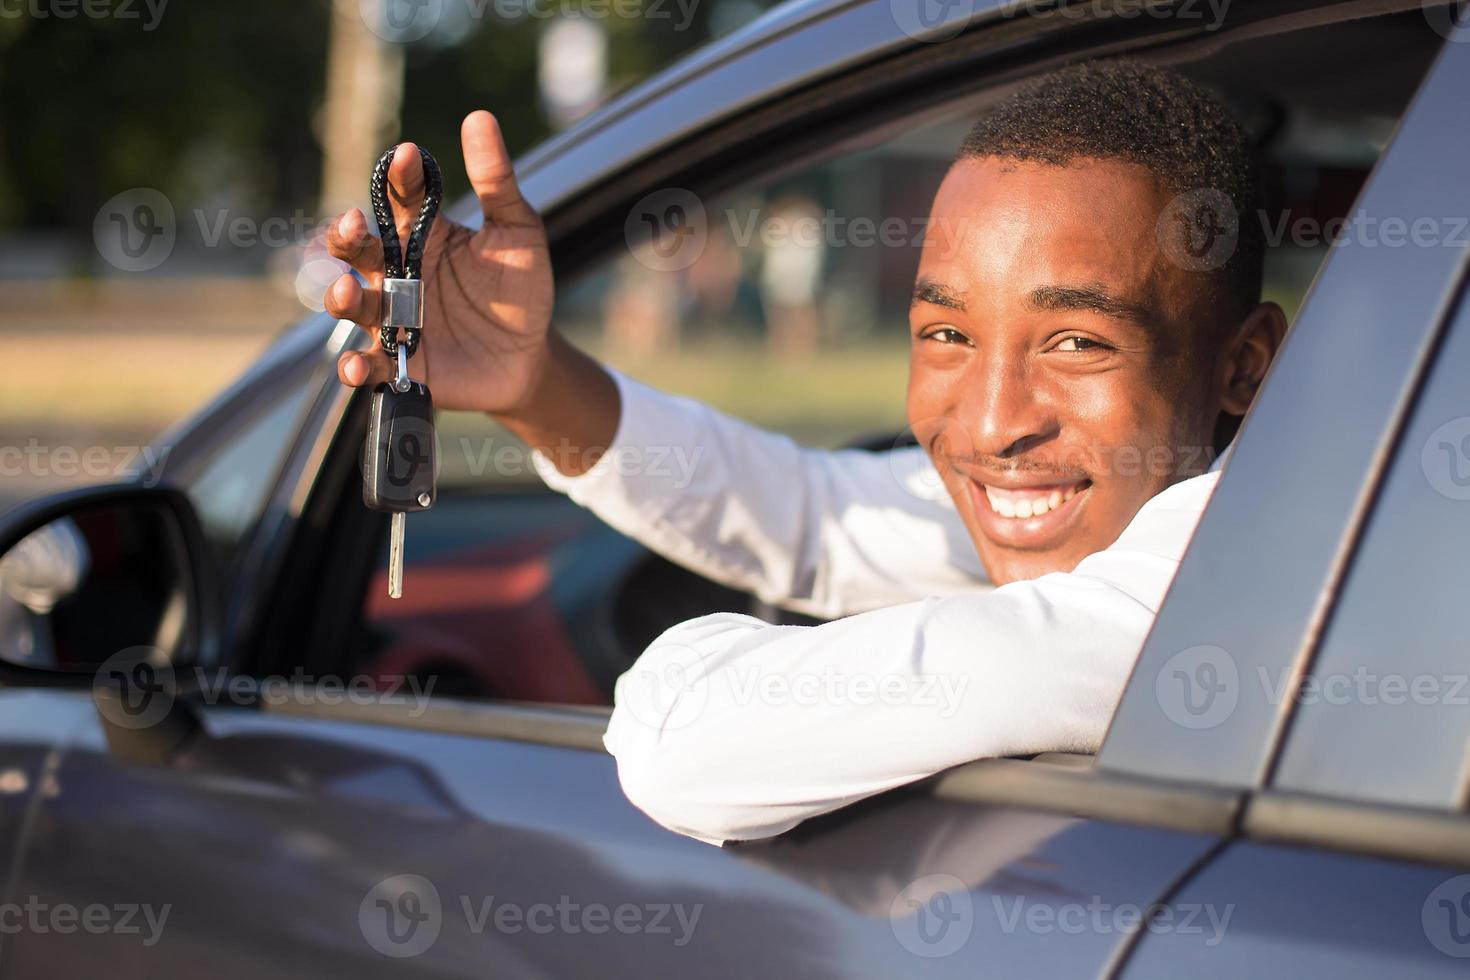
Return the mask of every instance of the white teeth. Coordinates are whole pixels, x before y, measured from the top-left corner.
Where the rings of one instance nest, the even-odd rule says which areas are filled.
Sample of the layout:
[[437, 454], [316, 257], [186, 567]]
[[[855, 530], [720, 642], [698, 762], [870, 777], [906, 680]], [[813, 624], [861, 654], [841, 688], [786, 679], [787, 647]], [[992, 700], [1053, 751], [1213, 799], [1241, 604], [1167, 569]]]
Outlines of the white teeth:
[[1024, 519], [1041, 516], [1060, 506], [1079, 492], [1079, 485], [1075, 484], [1064, 490], [1053, 490], [1045, 496], [1030, 496], [1024, 491], [1015, 491], [1003, 490], [986, 486], [986, 495], [993, 511], [1005, 518]]

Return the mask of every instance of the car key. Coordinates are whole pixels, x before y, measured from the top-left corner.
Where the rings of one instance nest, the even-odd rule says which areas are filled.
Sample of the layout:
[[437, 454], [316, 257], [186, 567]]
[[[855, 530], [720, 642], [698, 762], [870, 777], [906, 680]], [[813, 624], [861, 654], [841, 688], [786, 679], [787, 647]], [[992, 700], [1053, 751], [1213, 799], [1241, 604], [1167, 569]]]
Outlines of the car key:
[[388, 193], [388, 169], [397, 148], [396, 144], [385, 152], [374, 169], [370, 194], [384, 250], [385, 273], [379, 345], [388, 355], [396, 357], [397, 368], [394, 380], [379, 384], [374, 389], [363, 459], [363, 501], [368, 508], [390, 513], [389, 596], [398, 599], [402, 594], [406, 514], [432, 507], [436, 494], [437, 456], [432, 397], [426, 384], [410, 379], [407, 360], [416, 352], [423, 324], [423, 285], [421, 274], [423, 252], [442, 197], [442, 177], [433, 156], [420, 147], [425, 181], [425, 201], [405, 247], [401, 247]]
[[368, 508], [391, 513], [389, 564], [389, 596], [395, 598], [401, 597], [404, 541], [407, 512], [429, 509], [435, 501], [437, 460], [432, 399], [427, 386], [410, 380], [404, 390], [398, 390], [396, 380], [376, 385], [370, 412], [364, 459], [363, 501]]

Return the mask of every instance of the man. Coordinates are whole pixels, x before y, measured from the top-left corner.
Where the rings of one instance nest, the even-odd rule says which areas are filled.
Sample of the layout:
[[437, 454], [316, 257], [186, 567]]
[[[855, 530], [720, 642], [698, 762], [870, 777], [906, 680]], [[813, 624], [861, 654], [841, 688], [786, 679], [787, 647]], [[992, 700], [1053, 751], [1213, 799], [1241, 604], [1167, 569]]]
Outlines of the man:
[[[488, 411], [536, 448], [542, 477], [626, 533], [699, 572], [786, 606], [839, 620], [813, 628], [774, 626], [734, 613], [703, 617], [666, 631], [619, 682], [606, 740], [629, 798], [663, 826], [712, 842], [772, 836], [809, 817], [973, 759], [1041, 751], [1096, 751], [1163, 596], [1219, 473], [1205, 470], [1248, 407], [1286, 330], [1281, 309], [1260, 299], [1264, 241], [1255, 216], [1260, 178], [1245, 134], [1223, 106], [1186, 79], [1130, 62], [1078, 65], [1033, 82], [992, 111], [968, 136], [934, 200], [912, 301], [908, 414], [920, 448], [885, 454], [817, 452], [608, 372], [549, 329], [553, 284], [541, 222], [520, 195], [493, 117], [475, 112], [463, 124], [465, 165], [486, 217], [479, 232], [439, 222], [428, 249], [429, 310], [420, 366], [441, 406]], [[329, 311], [375, 327], [383, 256], [360, 211], [343, 215], [329, 242], [369, 283], [345, 275], [327, 293]], [[680, 489], [610, 461], [658, 445], [702, 450], [693, 484]], [[1224, 200], [1239, 220], [1238, 240], [1218, 256], [1192, 217], [1199, 201]], [[404, 213], [415, 213], [422, 184], [416, 153], [404, 148], [390, 170]], [[338, 371], [349, 386], [388, 378], [387, 357], [345, 354]]]

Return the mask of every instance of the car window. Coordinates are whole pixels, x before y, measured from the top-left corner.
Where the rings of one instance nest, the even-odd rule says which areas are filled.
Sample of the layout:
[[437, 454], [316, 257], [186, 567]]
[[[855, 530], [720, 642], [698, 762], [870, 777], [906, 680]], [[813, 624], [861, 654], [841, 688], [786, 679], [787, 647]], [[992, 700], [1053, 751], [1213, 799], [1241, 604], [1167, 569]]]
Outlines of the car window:
[[268, 395], [258, 394], [240, 414], [229, 422], [222, 443], [208, 457], [202, 467], [190, 475], [183, 486], [195, 508], [220, 568], [227, 576], [232, 573], [241, 546], [259, 518], [287, 454], [296, 437], [310, 395], [315, 392], [310, 371], [296, 370], [281, 374]]
[[[557, 283], [555, 326], [618, 370], [666, 390], [696, 396], [721, 409], [818, 447], [876, 439], [890, 444], [903, 427], [908, 341], [906, 312], [929, 202], [968, 124], [959, 116], [701, 201], [687, 190], [666, 189], [636, 209], [655, 215], [701, 216], [699, 246], [671, 256], [626, 246]], [[432, 672], [440, 693], [595, 705], [609, 703], [612, 684], [646, 643], [674, 621], [722, 609], [751, 610], [753, 600], [655, 560], [637, 545], [539, 482], [524, 445], [482, 414], [438, 412], [441, 496], [433, 509], [413, 516], [407, 538], [404, 597], [386, 598], [386, 551], [363, 599], [368, 650], [358, 669], [369, 674]], [[635, 572], [646, 588], [627, 583]]]
[[[698, 248], [666, 254], [625, 245], [558, 282], [554, 323], [580, 345], [637, 379], [702, 401], [812, 446], [890, 445], [903, 428], [908, 345], [906, 313], [930, 202], [976, 112], [971, 105], [879, 142], [838, 147], [824, 162], [795, 166], [705, 200], [681, 188], [655, 188], [633, 211], [677, 227], [697, 225]], [[356, 670], [370, 674], [429, 671], [444, 679], [436, 690], [473, 696], [606, 704], [614, 681], [649, 640], [678, 620], [717, 610], [751, 611], [751, 599], [669, 568], [659, 570], [656, 589], [626, 590], [627, 577], [649, 561], [646, 551], [539, 483], [523, 445], [482, 415], [440, 412], [441, 494], [434, 510], [414, 515], [407, 541], [404, 598], [386, 599], [386, 539], [362, 604], [366, 637]], [[1393, 129], [1399, 105], [1377, 100], [1364, 109], [1342, 110], [1340, 101], [1289, 103], [1274, 93], [1226, 88], [1224, 94], [1268, 144], [1269, 211], [1252, 218], [1267, 223], [1266, 295], [1294, 314], [1331, 245], [1334, 223], [1347, 213]]]
[[1257, 677], [1277, 699], [1294, 699], [1297, 706], [1274, 783], [1278, 788], [1390, 804], [1459, 809], [1465, 806], [1470, 758], [1470, 657], [1466, 657], [1465, 597], [1470, 575], [1470, 373], [1470, 305], [1462, 304], [1395, 452], [1318, 653], [1298, 687], [1285, 677]]

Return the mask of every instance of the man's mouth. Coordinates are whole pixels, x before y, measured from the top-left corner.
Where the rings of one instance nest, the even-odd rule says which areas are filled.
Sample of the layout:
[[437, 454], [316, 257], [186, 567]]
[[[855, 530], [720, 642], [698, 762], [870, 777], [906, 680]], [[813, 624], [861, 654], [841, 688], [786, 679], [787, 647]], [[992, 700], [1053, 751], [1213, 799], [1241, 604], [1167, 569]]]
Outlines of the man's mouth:
[[986, 537], [1003, 547], [1023, 549], [1048, 549], [1060, 545], [1073, 530], [1088, 499], [1092, 481], [1087, 479], [1022, 486], [1002, 487], [972, 479], [969, 483], [975, 518]]
[[1039, 517], [1059, 508], [1091, 484], [1087, 479], [1071, 483], [1015, 489], [1008, 489], [982, 484], [991, 509], [1005, 519], [1024, 519]]

